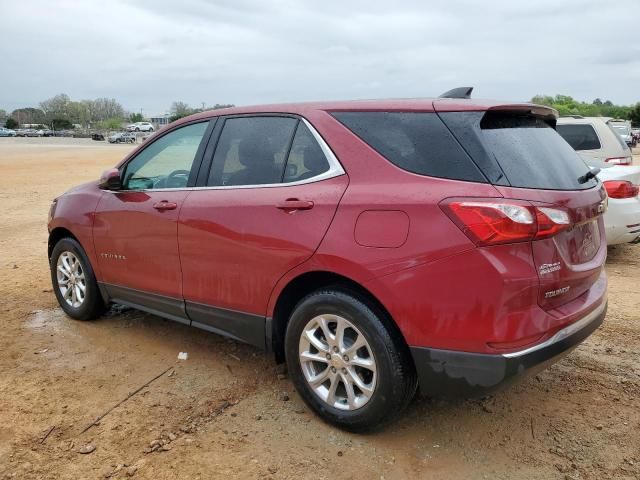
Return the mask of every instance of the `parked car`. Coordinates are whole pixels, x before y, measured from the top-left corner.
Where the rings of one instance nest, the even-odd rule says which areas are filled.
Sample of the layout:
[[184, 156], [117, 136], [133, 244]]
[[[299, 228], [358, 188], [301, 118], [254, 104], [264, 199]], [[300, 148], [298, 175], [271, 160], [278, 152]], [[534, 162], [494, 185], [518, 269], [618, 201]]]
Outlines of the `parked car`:
[[640, 144], [640, 129], [632, 129], [632, 135], [633, 135], [636, 142], [636, 146], [639, 142]]
[[630, 122], [626, 121], [609, 120], [608, 123], [614, 130], [625, 142], [629, 147], [636, 147], [636, 140], [632, 132]]
[[418, 384], [422, 393], [433, 396], [479, 394], [524, 374], [546, 367], [588, 337], [603, 321], [607, 306], [603, 212], [606, 206], [606, 190], [580, 158], [553, 129], [558, 112], [545, 106], [470, 100], [466, 89], [449, 92], [439, 99], [324, 102], [237, 108], [203, 112], [177, 121], [130, 153], [117, 167], [104, 173], [100, 180], [75, 188], [54, 200], [49, 215], [49, 257], [54, 291], [61, 308], [74, 319], [97, 319], [110, 301], [120, 303], [273, 351], [278, 361], [286, 360], [291, 380], [306, 403], [324, 420], [350, 430], [367, 430], [393, 418], [412, 400]]
[[597, 177], [603, 182], [608, 194], [608, 208], [604, 216], [604, 222], [608, 246], [626, 243], [640, 243], [640, 199], [639, 195], [640, 175], [640, 166], [622, 166], [605, 164], [592, 159], [589, 166], [601, 169]]
[[16, 136], [16, 131], [11, 129], [8, 129], [4, 127], [0, 127], [0, 137], [11, 137]]
[[136, 138], [135, 134], [128, 132], [119, 132], [121, 133], [116, 133], [108, 137], [109, 143], [136, 143]]
[[632, 152], [626, 143], [607, 122], [607, 120], [600, 117], [584, 117], [575, 116], [558, 118], [557, 131], [578, 153], [589, 164], [589, 159], [595, 159], [605, 163], [616, 165], [630, 165], [632, 161]]
[[100, 133], [93, 133], [91, 137], [93, 141], [104, 141], [105, 139], [104, 135]]
[[138, 131], [147, 132], [153, 132], [154, 128], [152, 124], [148, 122], [137, 122], [127, 126], [126, 129], [127, 131], [131, 131], [140, 132]]

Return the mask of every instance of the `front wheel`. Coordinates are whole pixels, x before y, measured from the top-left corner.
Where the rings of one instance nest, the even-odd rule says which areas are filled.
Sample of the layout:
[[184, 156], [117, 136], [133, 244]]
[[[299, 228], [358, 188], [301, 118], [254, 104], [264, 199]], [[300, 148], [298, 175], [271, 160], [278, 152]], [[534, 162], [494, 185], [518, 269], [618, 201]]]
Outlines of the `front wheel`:
[[105, 305], [99, 291], [95, 275], [88, 259], [81, 245], [75, 240], [71, 238], [64, 238], [57, 243], [53, 249], [50, 261], [51, 276], [54, 291], [59, 304], [66, 314], [73, 318], [81, 320], [90, 320], [98, 317], [105, 311]]
[[390, 320], [374, 306], [357, 295], [336, 289], [313, 292], [303, 299], [295, 308], [287, 327], [285, 342], [285, 350], [288, 369], [294, 385], [305, 402], [324, 420], [339, 427], [353, 431], [364, 431], [373, 429], [391, 420], [407, 406], [415, 393], [417, 384], [415, 370], [407, 348], [398, 338], [390, 333]]

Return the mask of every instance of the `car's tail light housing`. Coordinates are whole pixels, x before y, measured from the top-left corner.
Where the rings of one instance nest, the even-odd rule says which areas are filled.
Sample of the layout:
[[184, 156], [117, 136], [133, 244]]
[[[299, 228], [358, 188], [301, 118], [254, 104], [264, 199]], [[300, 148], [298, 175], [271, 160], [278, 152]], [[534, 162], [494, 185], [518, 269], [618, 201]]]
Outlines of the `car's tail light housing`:
[[477, 245], [492, 245], [508, 243], [522, 242], [545, 238], [555, 235], [569, 227], [571, 223], [568, 213], [560, 208], [535, 206], [527, 202], [507, 199], [479, 199], [456, 198], [444, 200], [441, 204], [442, 209], [461, 230]]
[[633, 198], [639, 195], [640, 190], [639, 186], [632, 183], [628, 181], [615, 181], [606, 181], [603, 183], [609, 197], [611, 198], [618, 199]]
[[604, 162], [617, 165], [631, 165], [632, 161], [632, 157], [631, 156], [628, 156], [624, 157], [614, 157], [606, 158]]

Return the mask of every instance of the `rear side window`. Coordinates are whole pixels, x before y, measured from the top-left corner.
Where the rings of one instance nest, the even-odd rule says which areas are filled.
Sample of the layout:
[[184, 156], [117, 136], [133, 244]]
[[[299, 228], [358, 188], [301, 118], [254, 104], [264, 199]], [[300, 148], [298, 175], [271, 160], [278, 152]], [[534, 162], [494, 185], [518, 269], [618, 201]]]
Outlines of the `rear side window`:
[[288, 157], [285, 175], [283, 181], [287, 183], [290, 182], [300, 181], [317, 176], [329, 170], [330, 166], [328, 161], [324, 153], [310, 131], [303, 122], [299, 122]]
[[502, 184], [522, 188], [560, 190], [575, 190], [588, 189], [597, 185], [597, 180], [592, 179], [580, 184], [579, 179], [590, 170], [581, 158], [550, 124], [538, 117], [514, 112], [488, 111], [490, 112], [447, 112], [441, 114], [443, 120], [472, 155], [476, 163], [489, 167], [494, 162], [502, 173], [497, 178], [487, 175], [496, 184]]
[[601, 144], [593, 126], [586, 124], [560, 124], [555, 127], [557, 131], [569, 144], [575, 150], [595, 150], [601, 148]]
[[333, 112], [333, 116], [375, 150], [392, 163], [405, 170], [422, 175], [477, 182], [487, 182], [485, 177], [435, 113], [393, 112]]
[[209, 178], [207, 184], [211, 186], [226, 186], [259, 185], [280, 183], [284, 172], [285, 161], [290, 143], [298, 120], [293, 118], [260, 116], [261, 117], [246, 117], [230, 118], [225, 121], [214, 155]]
[[630, 150], [624, 139], [620, 136], [620, 133], [609, 124], [606, 124], [613, 133], [615, 138], [625, 151]]

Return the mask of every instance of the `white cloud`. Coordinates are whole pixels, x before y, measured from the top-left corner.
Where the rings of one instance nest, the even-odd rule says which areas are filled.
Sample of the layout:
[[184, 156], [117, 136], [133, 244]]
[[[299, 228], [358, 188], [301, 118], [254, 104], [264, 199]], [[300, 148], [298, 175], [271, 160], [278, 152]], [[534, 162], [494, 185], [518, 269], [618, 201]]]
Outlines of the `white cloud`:
[[517, 100], [528, 99], [536, 93], [565, 93], [586, 101], [599, 97], [625, 104], [640, 100], [636, 89], [640, 79], [640, 51], [634, 46], [635, 18], [625, 9], [595, 0], [519, 2], [432, 1], [428, 2], [325, 1], [321, 2], [228, 0], [214, 2], [195, 0], [139, 0], [131, 2], [0, 0], [0, 108], [10, 109], [33, 104], [62, 91], [74, 98], [115, 97], [130, 110], [157, 113], [165, 111], [173, 100], [183, 100], [193, 105], [231, 102], [241, 104], [318, 99], [432, 96], [457, 85], [475, 85], [475, 96]]

